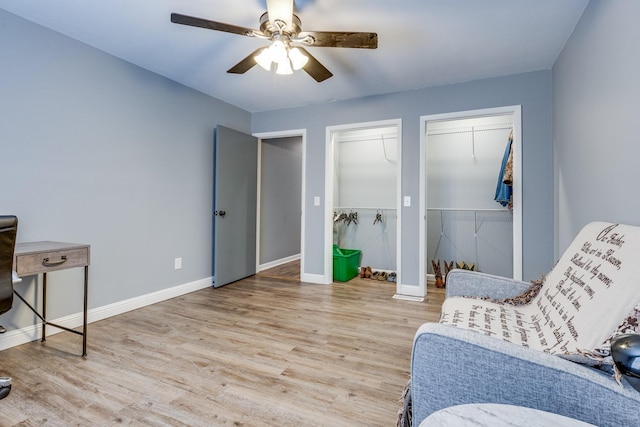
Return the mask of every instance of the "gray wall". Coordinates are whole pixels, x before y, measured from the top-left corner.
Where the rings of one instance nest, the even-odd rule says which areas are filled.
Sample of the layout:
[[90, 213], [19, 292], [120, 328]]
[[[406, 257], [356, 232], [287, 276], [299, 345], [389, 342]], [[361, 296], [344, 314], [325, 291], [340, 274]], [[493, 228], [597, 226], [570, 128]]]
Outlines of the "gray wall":
[[[419, 166], [420, 116], [434, 114], [515, 105], [522, 105], [523, 128], [523, 276], [524, 280], [537, 278], [553, 266], [553, 162], [551, 112], [551, 71], [541, 71], [524, 74], [359, 99], [278, 111], [254, 113], [252, 117], [252, 132], [263, 132], [307, 128], [306, 166], [306, 199], [305, 262], [306, 274], [323, 275], [324, 232], [325, 126], [402, 118], [402, 196], [410, 196], [415, 201], [411, 207], [403, 208], [401, 236], [402, 244], [401, 268], [404, 285], [418, 285], [419, 255]], [[313, 206], [313, 196], [321, 196], [321, 207]]]
[[300, 254], [301, 227], [302, 155], [302, 137], [289, 137], [263, 140], [261, 148], [261, 169], [260, 244], [260, 251], [259, 264], [269, 263]]
[[556, 166], [556, 217], [557, 252], [562, 253], [585, 223], [602, 220], [640, 225], [640, 199], [638, 195], [640, 146], [638, 138], [638, 102], [640, 98], [640, 58], [638, 54], [640, 2], [633, 0], [592, 0], [583, 15], [553, 68], [553, 106], [555, 162]]
[[[214, 126], [221, 124], [246, 132], [250, 131], [250, 114], [185, 87], [0, 10], [0, 55], [3, 59], [0, 69], [1, 169], [0, 213], [19, 215], [18, 241], [56, 240], [91, 244], [89, 307], [98, 307], [211, 276], [212, 142]], [[54, 318], [79, 312], [81, 308], [81, 282], [65, 281], [76, 276], [75, 270], [50, 275], [51, 286], [57, 289], [49, 295], [48, 313]], [[13, 309], [0, 320], [9, 330], [34, 325], [34, 319], [17, 300]], [[21, 293], [33, 293], [34, 280], [27, 280], [18, 287]], [[183, 257], [183, 269], [173, 270], [174, 257]]]

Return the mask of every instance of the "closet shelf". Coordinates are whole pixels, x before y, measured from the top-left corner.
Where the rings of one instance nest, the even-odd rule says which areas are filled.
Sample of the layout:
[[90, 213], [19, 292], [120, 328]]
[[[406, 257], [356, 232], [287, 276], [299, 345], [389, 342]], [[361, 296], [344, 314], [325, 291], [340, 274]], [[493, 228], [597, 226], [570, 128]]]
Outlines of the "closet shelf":
[[501, 124], [464, 127], [447, 129], [437, 130], [429, 130], [427, 133], [428, 136], [441, 135], [446, 135], [464, 133], [472, 133], [485, 131], [506, 130], [512, 130], [514, 126], [510, 123], [505, 123]]
[[354, 207], [348, 206], [350, 207], [333, 207], [334, 210], [397, 210], [397, 208], [383, 207]]
[[512, 210], [504, 208], [481, 208], [477, 209], [467, 208], [427, 208], [427, 211], [439, 211], [462, 212], [510, 212], [511, 214]]

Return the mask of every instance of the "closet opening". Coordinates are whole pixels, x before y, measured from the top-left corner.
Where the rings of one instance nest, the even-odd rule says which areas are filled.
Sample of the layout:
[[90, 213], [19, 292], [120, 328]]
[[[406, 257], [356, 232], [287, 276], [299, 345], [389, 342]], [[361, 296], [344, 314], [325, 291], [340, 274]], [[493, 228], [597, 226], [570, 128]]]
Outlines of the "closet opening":
[[433, 283], [438, 287], [446, 286], [446, 273], [453, 268], [461, 268], [518, 279], [522, 278], [522, 256], [521, 159], [520, 106], [481, 110], [426, 117], [422, 119], [423, 163], [421, 178], [423, 186], [424, 231], [421, 235], [422, 280]]
[[[331, 127], [327, 128], [327, 193], [326, 230], [325, 237], [326, 271], [331, 276], [333, 272], [333, 247], [361, 250], [360, 266], [371, 268], [371, 279], [389, 282], [392, 287], [398, 282], [399, 248], [398, 240], [399, 220], [399, 187], [401, 142], [400, 121], [395, 120]], [[330, 283], [334, 277], [328, 277]]]

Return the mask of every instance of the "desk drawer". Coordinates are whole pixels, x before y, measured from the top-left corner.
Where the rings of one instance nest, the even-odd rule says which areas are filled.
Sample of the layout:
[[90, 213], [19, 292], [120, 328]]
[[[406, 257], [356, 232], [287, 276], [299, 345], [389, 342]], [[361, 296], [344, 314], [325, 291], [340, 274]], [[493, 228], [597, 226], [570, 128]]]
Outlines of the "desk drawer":
[[66, 249], [44, 252], [21, 254], [17, 254], [15, 258], [15, 268], [19, 276], [25, 276], [76, 267], [85, 266], [89, 264], [89, 250], [87, 246], [83, 248]]

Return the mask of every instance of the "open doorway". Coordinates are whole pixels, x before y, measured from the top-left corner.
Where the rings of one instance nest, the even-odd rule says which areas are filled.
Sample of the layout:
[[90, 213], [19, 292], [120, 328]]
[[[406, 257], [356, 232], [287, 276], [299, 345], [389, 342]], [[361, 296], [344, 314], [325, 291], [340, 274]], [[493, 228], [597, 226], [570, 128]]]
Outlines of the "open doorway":
[[332, 282], [333, 263], [332, 246], [349, 249], [356, 249], [362, 252], [360, 265], [370, 267], [373, 273], [377, 273], [387, 281], [397, 282], [399, 261], [399, 193], [401, 160], [401, 120], [392, 120], [327, 127], [326, 187], [325, 270], [327, 284]]
[[[522, 272], [521, 133], [521, 117], [520, 106], [512, 106], [421, 117], [421, 156], [421, 214], [420, 249], [421, 263], [420, 292], [426, 292], [427, 277], [433, 279], [437, 265], [442, 276], [449, 267], [466, 268], [521, 280]], [[508, 186], [503, 185], [503, 166], [511, 155], [513, 177]]]
[[305, 134], [304, 130], [289, 131], [266, 133], [254, 135], [259, 138], [258, 161], [258, 196], [257, 205], [258, 209], [256, 249], [257, 271], [261, 273], [299, 281], [303, 270], [304, 258], [302, 252], [304, 245], [302, 229], [304, 217], [303, 206], [304, 178], [303, 174]]

